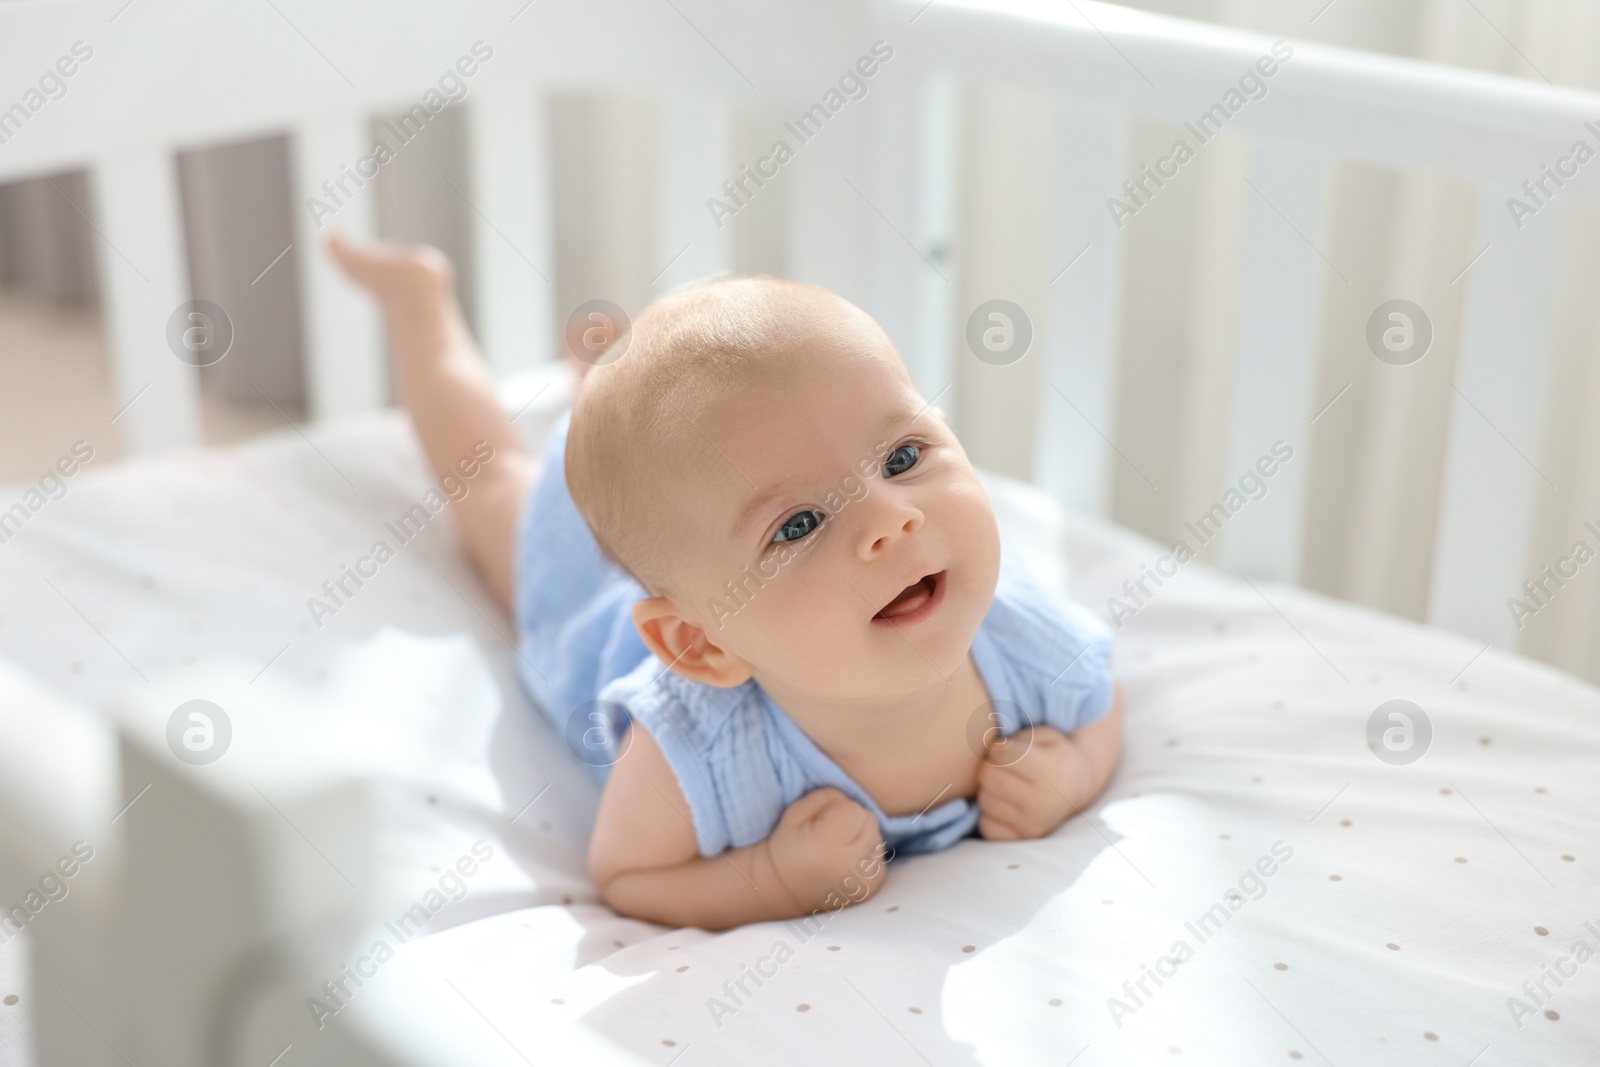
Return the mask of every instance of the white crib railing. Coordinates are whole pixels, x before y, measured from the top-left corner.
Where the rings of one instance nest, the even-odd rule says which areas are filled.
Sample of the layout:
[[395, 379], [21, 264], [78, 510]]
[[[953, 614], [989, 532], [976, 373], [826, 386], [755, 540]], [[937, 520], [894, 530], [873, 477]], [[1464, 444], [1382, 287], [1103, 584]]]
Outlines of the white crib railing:
[[[1448, 379], [1444, 460], [1424, 485], [1439, 501], [1430, 531], [1429, 620], [1507, 647], [1518, 637], [1504, 598], [1517, 594], [1535, 556], [1541, 421], [1550, 401], [1551, 297], [1562, 216], [1600, 199], [1592, 181], [1575, 180], [1522, 231], [1511, 225], [1503, 200], [1600, 117], [1600, 95], [1300, 42], [1270, 80], [1270, 95], [1240, 110], [1227, 125], [1254, 138], [1254, 153], [1218, 147], [1251, 188], [1230, 193], [1201, 227], [1217, 265], [1196, 305], [1204, 329], [1190, 352], [1174, 461], [1159, 487], [1130, 459], [1120, 337], [1137, 285], [1124, 275], [1125, 241], [1105, 205], [1143, 162], [1128, 151], [1133, 121], [1192, 122], [1273, 47], [1271, 38], [1096, 4], [1035, 1], [741, 5], [715, 0], [673, 6], [623, 0], [563, 8], [482, 1], [460, 4], [228, 5], [204, 11], [106, 0], [0, 6], [0, 63], [10, 100], [81, 40], [94, 50], [56, 98], [0, 127], [0, 181], [84, 166], [89, 170], [120, 430], [134, 452], [197, 442], [197, 374], [167, 350], [167, 318], [188, 296], [173, 152], [287, 129], [297, 206], [371, 150], [371, 116], [409, 106], [480, 39], [494, 54], [469, 81], [467, 185], [454, 192], [470, 204], [476, 321], [488, 356], [503, 375], [546, 357], [559, 315], [547, 99], [556, 90], [621, 87], [650, 93], [661, 102], [653, 232], [595, 233], [600, 256], [630, 254], [666, 266], [641, 293], [741, 261], [731, 230], [713, 226], [705, 203], [747, 158], [736, 134], [740, 114], [778, 123], [806, 109], [877, 39], [894, 48], [852, 127], [842, 123], [780, 178], [788, 273], [834, 287], [875, 313], [899, 342], [922, 386], [952, 410], [979, 463], [1037, 480], [1074, 507], [1111, 514], [1117, 480], [1146, 482], [1171, 516], [1198, 515], [1276, 439], [1310, 450], [1310, 423], [1331, 397], [1314, 393], [1324, 287], [1338, 270], [1324, 254], [1332, 167], [1347, 160], [1474, 185], [1482, 203], [1459, 278], [1434, 288], [1461, 300], [1459, 357]], [[294, 229], [310, 410], [318, 419], [384, 404], [387, 377], [374, 310], [337, 275], [318, 246], [327, 231], [297, 208]], [[1301, 578], [1311, 461], [1286, 465], [1269, 495], [1229, 528], [1215, 559], [1234, 570], [1288, 581]], [[1421, 473], [1367, 461], [1358, 541], [1374, 560], [1367, 583], [1383, 581]], [[968, 358], [961, 340], [967, 312], [994, 295], [1032, 309], [1039, 357], [999, 371]], [[1403, 451], [1414, 436], [1401, 390], [1375, 407], [1368, 435]], [[376, 230], [373, 197], [355, 195], [336, 214], [336, 227], [359, 234]], [[971, 121], [974, 94], [992, 93], [983, 123]]]

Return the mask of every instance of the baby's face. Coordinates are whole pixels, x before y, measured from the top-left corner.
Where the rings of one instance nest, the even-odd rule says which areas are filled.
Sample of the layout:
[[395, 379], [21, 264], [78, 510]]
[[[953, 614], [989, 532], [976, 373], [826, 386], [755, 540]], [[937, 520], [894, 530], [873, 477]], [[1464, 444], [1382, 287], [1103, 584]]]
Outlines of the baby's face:
[[993, 598], [999, 567], [998, 532], [991, 505], [963, 450], [939, 414], [919, 395], [891, 350], [848, 353], [807, 353], [784, 382], [727, 392], [698, 414], [670, 475], [683, 491], [675, 496], [679, 527], [690, 535], [673, 598], [716, 644], [752, 665], [755, 678], [766, 687], [844, 701], [903, 693], [943, 682], [959, 667]]

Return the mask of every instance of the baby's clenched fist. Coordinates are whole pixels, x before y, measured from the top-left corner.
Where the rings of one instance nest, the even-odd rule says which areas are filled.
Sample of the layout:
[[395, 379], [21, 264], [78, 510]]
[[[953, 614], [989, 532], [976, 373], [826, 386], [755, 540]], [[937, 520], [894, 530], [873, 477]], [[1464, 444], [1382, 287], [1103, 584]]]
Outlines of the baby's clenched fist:
[[977, 800], [980, 810], [979, 831], [988, 840], [1034, 839], [1051, 832], [1094, 795], [1084, 796], [1086, 783], [1092, 779], [1090, 763], [1074, 739], [1047, 725], [1024, 729], [1012, 737], [992, 744], [977, 773]]
[[885, 847], [876, 818], [861, 805], [830, 786], [806, 794], [787, 807], [766, 843], [775, 873], [802, 914], [867, 899], [886, 878]]

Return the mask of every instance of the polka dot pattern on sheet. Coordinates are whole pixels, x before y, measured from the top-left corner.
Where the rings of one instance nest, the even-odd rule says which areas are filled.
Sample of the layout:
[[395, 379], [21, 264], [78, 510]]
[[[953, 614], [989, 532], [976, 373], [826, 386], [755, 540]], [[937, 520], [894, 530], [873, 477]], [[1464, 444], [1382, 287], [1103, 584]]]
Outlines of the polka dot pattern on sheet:
[[[1495, 653], [1476, 664], [1471, 697], [1463, 680], [1448, 689], [1446, 683], [1476, 649], [1443, 653], [1396, 647], [1397, 628], [1364, 615], [1339, 630], [1327, 625], [1334, 608], [1319, 617], [1297, 592], [1263, 587], [1283, 617], [1241, 585], [1240, 596], [1258, 616], [1218, 606], [1221, 599], [1196, 599], [1180, 584], [1167, 588], [1127, 633], [1119, 634], [1119, 668], [1132, 702], [1142, 678], [1146, 732], [1137, 752], [1134, 731], [1129, 732], [1130, 757], [1118, 773], [1103, 809], [1122, 808], [1095, 820], [1140, 866], [1162, 841], [1159, 814], [1179, 798], [1193, 816], [1180, 840], [1198, 868], [1223, 871], [1216, 883], [1191, 887], [1209, 906], [1223, 899], [1239, 866], [1247, 866], [1257, 855], [1256, 846], [1281, 815], [1296, 855], [1270, 883], [1270, 895], [1260, 905], [1252, 898], [1216, 945], [1198, 950], [1209, 955], [1204, 966], [1225, 969], [1230, 962], [1245, 961], [1244, 972], [1266, 965], [1286, 978], [1282, 983], [1257, 974], [1250, 977], [1291, 1018], [1299, 1022], [1307, 1003], [1316, 1003], [1319, 984], [1359, 967], [1375, 983], [1404, 987], [1414, 966], [1439, 977], [1441, 990], [1451, 977], [1433, 969], [1449, 961], [1450, 945], [1416, 915], [1417, 898], [1373, 860], [1388, 857], [1385, 847], [1414, 828], [1395, 815], [1401, 805], [1440, 830], [1435, 836], [1418, 838], [1414, 853], [1398, 856], [1396, 868], [1409, 861], [1423, 880], [1434, 879], [1424, 911], [1470, 891], [1493, 904], [1497, 881], [1518, 862], [1469, 806], [1453, 800], [1454, 788], [1428, 783], [1430, 775], [1467, 782], [1464, 791], [1522, 847], [1525, 838], [1512, 824], [1520, 805], [1546, 819], [1570, 810], [1578, 785], [1551, 768], [1525, 775], [1511, 761], [1533, 755], [1527, 735], [1505, 718], [1491, 719], [1490, 691], [1509, 690], [1517, 675], [1494, 675], [1514, 658]], [[1087, 1017], [1104, 1023], [1104, 1002], [1089, 1004], [1071, 980], [1085, 973], [1047, 953], [1049, 966], [1037, 967], [1024, 992], [1053, 1009], [1045, 1019], [1022, 1011], [1006, 1036], [997, 1025], [985, 1027], [979, 1009], [955, 996], [940, 1002], [945, 986], [1012, 980], [1033, 967], [1031, 938], [1052, 938], [1074, 921], [1120, 935], [1125, 929], [1170, 926], [1175, 933], [1190, 914], [1188, 897], [1171, 909], [1165, 899], [1168, 882], [1153, 866], [1146, 868], [1163, 890], [1155, 894], [1094, 834], [1081, 825], [1048, 839], [1016, 847], [1030, 858], [1030, 864], [1013, 863], [992, 845], [965, 843], [949, 853], [916, 860], [925, 870], [958, 869], [973, 874], [971, 886], [994, 889], [994, 868], [1002, 868], [1008, 911], [1003, 923], [975, 917], [962, 910], [971, 902], [951, 899], [956, 881], [922, 876], [909, 864], [890, 879], [891, 892], [913, 904], [848, 909], [827, 932], [852, 942], [852, 957], [842, 957], [842, 944], [828, 945], [819, 937], [801, 949], [802, 961], [742, 1007], [738, 1026], [771, 1039], [766, 1047], [774, 1061], [788, 1062], [788, 1039], [814, 1037], [839, 1025], [842, 1030], [883, 1025], [859, 1002], [835, 1003], [833, 990], [841, 975], [857, 976], [842, 965], [882, 967], [873, 987], [861, 986], [892, 1020], [896, 1002], [918, 1022], [897, 1025], [908, 1032], [982, 1034], [972, 1058], [986, 1062], [1031, 1062], [1028, 1031], [1051, 1031], [1033, 1045], [1061, 1052], [1058, 1063], [1069, 1059], [1088, 1037], [1059, 1050], [1061, 1032], [1074, 1032]], [[619, 1018], [601, 1019], [586, 993], [548, 999], [549, 1006], [584, 1005], [560, 1016], [559, 1027], [610, 1025], [627, 1032], [630, 1048], [662, 1063], [701, 1043], [700, 1034], [714, 1032], [704, 1013], [705, 996], [765, 948], [741, 938], [741, 932], [668, 934], [692, 939], [696, 965], [671, 965], [664, 951], [691, 946], [664, 945], [663, 930], [594, 924], [606, 912], [579, 873], [561, 883], [584, 887], [584, 900], [544, 888], [535, 901], [546, 913], [559, 910], [549, 904], [574, 905], [581, 937], [629, 950], [611, 966], [632, 978], [648, 974], [597, 1011], [615, 1011]], [[1358, 722], [1340, 694], [1381, 684], [1400, 690], [1425, 679], [1455, 732], [1439, 731], [1434, 755], [1460, 761], [1446, 773], [1440, 763], [1423, 763], [1421, 779], [1357, 761], [1372, 761], [1355, 728], [1346, 731], [1342, 716]], [[176, 645], [171, 660], [187, 655], [206, 663], [215, 649], [237, 641], [236, 629], [219, 613], [202, 614], [192, 607], [166, 625]], [[126, 669], [113, 653], [88, 648], [54, 656], [52, 668], [65, 684], [91, 689], [123, 684]], [[1420, 1018], [1388, 1034], [1389, 1048], [1434, 1041], [1442, 1054], [1455, 1052], [1455, 1040], [1463, 1040], [1456, 1004], [1441, 992], [1437, 1012], [1430, 1005], [1427, 1032], [1410, 1029]], [[1317, 904], [1336, 904], [1356, 920], [1321, 948], [1328, 952], [1313, 963], [1297, 953], [1292, 923], [1305, 920], [1308, 907], [1314, 933]], [[1529, 839], [1527, 853], [1563, 887], [1589, 874], [1570, 852], [1544, 852], [1564, 845], [1581, 847], [1582, 837], [1557, 835]], [[329, 674], [308, 651], [328, 644], [328, 633], [307, 641], [289, 628], [287, 613], [282, 638], [261, 652], [260, 663], [292, 637], [296, 644], [274, 671], [327, 680]], [[400, 610], [404, 603], [430, 603], [434, 612], [468, 611], [448, 587], [428, 578], [423, 586], [389, 597], [396, 625], [416, 626], [415, 616]], [[1252, 1035], [1248, 1055], [1240, 1054], [1234, 1062], [1321, 1062], [1316, 1052], [1276, 1044], [1293, 1033], [1268, 1031]], [[137, 570], [121, 579], [141, 601], [155, 602], [190, 591], [179, 577], [153, 564], [148, 573]], [[1562, 947], [1550, 928], [1528, 924], [1518, 911], [1528, 903], [1524, 896], [1513, 911], [1493, 914], [1497, 930], [1532, 929], [1540, 940], [1510, 939], [1531, 952]], [[1526, 1042], [1534, 1029], [1555, 1036], [1577, 1034], [1585, 1022], [1577, 1008], [1566, 1009], [1567, 1020], [1552, 1010], [1546, 1016], [1551, 1028], [1529, 1025], [1519, 1037]], [[1080, 835], [1089, 845], [1083, 852], [1107, 857], [1098, 867], [1119, 874], [1115, 881], [1062, 862]], [[1215, 692], [1231, 698], [1252, 721], [1234, 736], [1216, 732], [1225, 713]], [[809, 1022], [810, 1004], [787, 999], [798, 992], [820, 992], [840, 1009], [817, 1025]], [[1191, 1032], [1188, 1054], [1174, 1044], [1168, 1050], [1173, 1062], [1209, 1060], [1209, 1037]], [[262, 576], [248, 602], [249, 613], [262, 618], [273, 611], [274, 586]], [[427, 815], [435, 804], [439, 814], [464, 808], [459, 795], [440, 783], [438, 797], [428, 793], [428, 805], [408, 805]], [[264, 504], [279, 496], [279, 510], [292, 514], [310, 498], [294, 486], [274, 495], [254, 489]], [[1180, 1010], [1189, 994], [1180, 980], [1161, 990], [1158, 1013]], [[337, 627], [350, 629], [358, 614], [376, 608], [379, 585], [338, 618]], [[1294, 742], [1325, 726], [1329, 743], [1305, 761]], [[239, 588], [231, 558], [227, 568], [202, 575], [223, 593]], [[976, 944], [958, 945], [961, 967], [949, 955], [952, 929], [984, 941], [984, 956], [976, 956]], [[1149, 1031], [1150, 1017], [1142, 1013], [1129, 1027], [1146, 1027], [1145, 1056], [1156, 1060], [1161, 1030]], [[75, 567], [62, 588], [69, 596], [93, 584], [88, 567]], [[1473, 852], [1471, 875], [1455, 872], [1452, 863], [1469, 857], [1443, 853], [1442, 843], [1458, 843], [1462, 852]], [[513, 656], [485, 630], [480, 645], [486, 656], [509, 661]], [[1305, 645], [1314, 644], [1357, 684], [1347, 687]], [[1382, 1043], [1384, 1020], [1368, 1016], [1360, 1040]], [[1357, 782], [1309, 827], [1306, 821], [1349, 779]], [[98, 609], [87, 611], [121, 645], [123, 631], [115, 617], [103, 619]], [[536, 1007], [549, 993], [532, 993], [533, 1014], [554, 1030], [558, 1018]], [[690, 1023], [690, 1011], [670, 1016], [654, 1009], [672, 1004], [671, 997], [690, 1008], [703, 1030]], [[1339, 898], [1326, 898], [1315, 892], [1317, 879], [1341, 883]], [[1219, 673], [1236, 675], [1240, 686], [1225, 694], [1225, 684], [1206, 689]], [[1310, 1027], [1306, 1031], [1336, 1063], [1346, 1060]], [[1566, 911], [1540, 904], [1540, 917], [1563, 924]], [[1404, 954], [1399, 943], [1375, 941], [1383, 933], [1397, 931], [1408, 937]], [[400, 564], [421, 574], [434, 563], [419, 556]], [[131, 643], [126, 648], [141, 668], [147, 667], [145, 650]], [[142, 550], [143, 532], [135, 527], [128, 535], [130, 550]], [[21, 628], [24, 616], [7, 604], [11, 632]], [[1264, 1007], [1238, 980], [1240, 1002]], [[1074, 584], [1091, 610], [1097, 605], [1075, 573]], [[1380, 944], [1397, 955], [1374, 960], [1369, 945]], [[524, 817], [516, 826], [550, 829], [551, 824]], [[202, 518], [204, 495], [192, 493], [195, 518]], [[1218, 817], [1229, 820], [1230, 833], [1208, 829]], [[677, 1034], [664, 1038], [657, 1027], [670, 1019]], [[330, 537], [324, 551], [338, 554], [343, 542]], [[306, 595], [291, 580], [286, 583], [291, 599]], [[1523, 866], [1515, 880], [1532, 882], [1534, 873]], [[301, 613], [296, 623], [307, 636], [313, 631]], [[545, 783], [543, 778], [517, 797], [519, 802]], [[477, 623], [451, 619], [446, 624], [464, 629]], [[1185, 573], [1185, 582], [1202, 580], [1198, 569]], [[191, 560], [204, 560], [208, 546], [191, 553]], [[1226, 845], [1220, 858], [1206, 839]], [[1295, 672], [1309, 676], [1304, 686], [1291, 680]], [[1504, 788], [1485, 786], [1503, 773]], [[1284, 616], [1304, 632], [1306, 641], [1284, 622]], [[1363, 815], [1362, 830], [1352, 829], [1355, 814]], [[1180, 640], [1160, 628], [1184, 629]], [[684, 1064], [709, 1045], [683, 1055]], [[544, 846], [535, 830], [530, 848]], [[1286, 971], [1299, 967], [1296, 980], [1287, 980]], [[1053, 988], [1062, 990], [1059, 996], [1037, 996]], [[1442, 645], [1443, 637], [1429, 632], [1429, 640]], [[1107, 890], [1122, 892], [1120, 899], [1104, 896]], [[1350, 829], [1350, 834], [1333, 835], [1334, 828]], [[1420, 691], [1416, 699], [1434, 710]], [[1237, 893], [1227, 893], [1230, 903], [1241, 899]], [[1082, 959], [1099, 962], [1091, 950]], [[1288, 965], [1291, 953], [1303, 963]], [[1241, 780], [1254, 788], [1238, 791]], [[1111, 936], [1119, 953], [1124, 943]], [[224, 566], [218, 554], [211, 566]], [[1572, 700], [1585, 699], [1576, 688]], [[682, 977], [693, 968], [696, 978]]]

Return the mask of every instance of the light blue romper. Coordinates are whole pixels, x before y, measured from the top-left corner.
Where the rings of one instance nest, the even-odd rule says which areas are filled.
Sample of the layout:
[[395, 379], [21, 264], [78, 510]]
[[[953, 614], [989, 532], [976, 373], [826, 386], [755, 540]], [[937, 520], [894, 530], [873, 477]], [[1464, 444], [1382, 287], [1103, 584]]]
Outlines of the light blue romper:
[[[979, 813], [974, 799], [953, 797], [918, 815], [889, 816], [752, 680], [732, 689], [708, 686], [679, 677], [648, 651], [632, 624], [631, 605], [647, 595], [642, 587], [602, 554], [568, 494], [563, 465], [567, 418], [561, 418], [545, 447], [543, 475], [533, 491], [519, 530], [515, 601], [519, 640], [519, 670], [526, 688], [600, 782], [620, 754], [618, 746], [630, 718], [649, 731], [672, 768], [687, 800], [702, 856], [755, 843], [769, 836], [788, 805], [818, 787], [833, 786], [875, 814], [893, 855], [939, 850], [974, 832]], [[976, 635], [970, 653], [992, 700], [993, 725], [1003, 736], [1039, 722], [1068, 733], [1101, 718], [1112, 706], [1113, 684], [1109, 665], [1112, 637], [1107, 625], [1083, 608], [1050, 595], [1010, 562], [1003, 547], [1000, 579], [993, 603]], [[976, 715], [979, 737], [989, 708]]]

